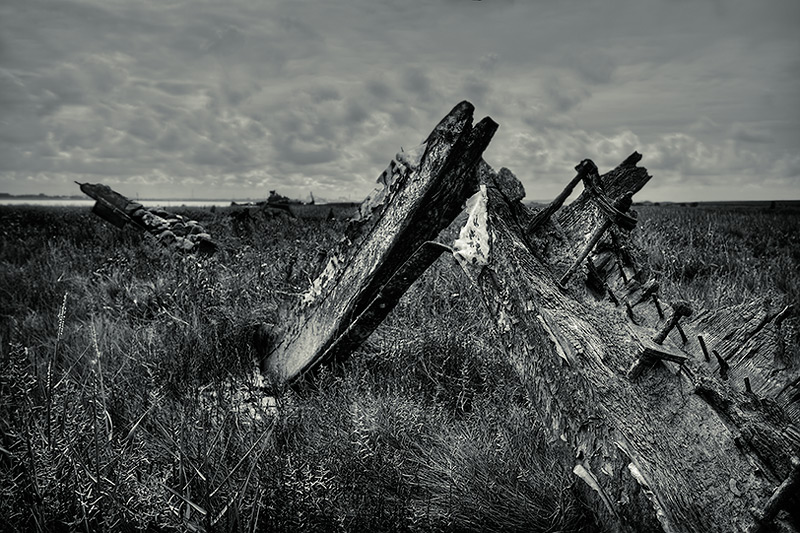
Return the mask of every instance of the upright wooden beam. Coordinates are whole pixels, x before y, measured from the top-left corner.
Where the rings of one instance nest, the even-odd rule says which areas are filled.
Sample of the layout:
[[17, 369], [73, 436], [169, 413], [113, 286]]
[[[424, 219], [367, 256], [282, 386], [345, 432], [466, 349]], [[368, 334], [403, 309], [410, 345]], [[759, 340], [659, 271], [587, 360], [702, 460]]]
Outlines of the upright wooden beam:
[[361, 205], [357, 216], [348, 226], [346, 239], [331, 256], [325, 269], [296, 303], [284, 310], [261, 368], [279, 381], [292, 382], [311, 372], [322, 363], [344, 358], [362, 342], [391, 310], [405, 291], [445, 248], [428, 243], [458, 215], [467, 199], [477, 188], [476, 168], [498, 125], [488, 117], [472, 126], [473, 105], [466, 101], [459, 104], [443, 118], [424, 142], [412, 152], [400, 152], [378, 179], [378, 187]]

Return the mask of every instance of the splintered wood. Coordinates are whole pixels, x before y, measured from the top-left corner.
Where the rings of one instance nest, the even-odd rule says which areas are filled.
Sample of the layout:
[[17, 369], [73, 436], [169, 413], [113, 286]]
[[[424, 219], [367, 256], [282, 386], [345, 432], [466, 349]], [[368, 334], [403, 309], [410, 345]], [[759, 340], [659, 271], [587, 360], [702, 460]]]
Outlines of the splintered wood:
[[[479, 289], [508, 354], [551, 430], [553, 447], [561, 450], [563, 462], [579, 477], [603, 524], [615, 531], [715, 532], [768, 530], [797, 520], [796, 496], [781, 488], [783, 516], [776, 512], [773, 494], [796, 472], [791, 458], [799, 453], [797, 400], [800, 365], [784, 356], [780, 325], [789, 310], [757, 305], [729, 309], [693, 311], [687, 302], [675, 302], [666, 310], [660, 306], [657, 280], [642, 280], [632, 252], [624, 247], [635, 219], [624, 201], [644, 186], [651, 177], [637, 164], [642, 157], [635, 153], [618, 167], [599, 178], [586, 160], [576, 167], [586, 186], [580, 197], [569, 206], [533, 212], [520, 202], [507, 199], [508, 174], [499, 182], [491, 169], [483, 168], [482, 182], [489, 241], [486, 263], [459, 262]], [[709, 359], [707, 349], [723, 354], [718, 361]], [[551, 206], [564, 204], [561, 196]]]
[[[550, 432], [551, 442], [566, 470], [574, 473], [603, 526], [612, 531], [717, 532], [786, 530], [800, 521], [797, 490], [800, 447], [800, 367], [796, 347], [786, 348], [785, 324], [793, 309], [775, 307], [769, 302], [724, 309], [695, 309], [687, 302], [667, 302], [660, 298], [658, 280], [645, 280], [628, 238], [637, 221], [631, 199], [651, 178], [636, 152], [601, 177], [593, 161], [584, 160], [562, 194], [538, 212], [523, 204], [524, 188], [508, 168], [496, 172], [480, 157], [498, 125], [486, 118], [472, 128], [472, 106], [464, 101], [445, 117], [416, 152], [399, 154], [378, 180], [379, 187], [368, 197], [324, 271], [296, 303], [285, 310], [282, 322], [273, 332], [263, 368], [279, 380], [293, 382], [311, 373], [322, 363], [344, 359], [376, 328], [408, 287], [447, 247], [429, 241], [453, 220], [467, 200], [468, 220], [453, 246], [453, 256], [477, 288], [505, 349]], [[565, 206], [567, 197], [581, 180], [585, 188], [575, 201]]]
[[465, 201], [479, 188], [474, 170], [497, 127], [489, 117], [472, 126], [473, 105], [462, 101], [441, 121], [420, 147], [411, 152], [400, 152], [378, 179], [378, 187], [360, 206], [358, 215], [349, 225], [346, 238], [331, 255], [327, 266], [299, 301], [285, 310], [262, 365], [265, 372], [282, 381], [294, 382], [324, 363], [342, 359], [360, 345], [394, 307], [404, 292], [447, 247], [429, 242], [459, 214]]

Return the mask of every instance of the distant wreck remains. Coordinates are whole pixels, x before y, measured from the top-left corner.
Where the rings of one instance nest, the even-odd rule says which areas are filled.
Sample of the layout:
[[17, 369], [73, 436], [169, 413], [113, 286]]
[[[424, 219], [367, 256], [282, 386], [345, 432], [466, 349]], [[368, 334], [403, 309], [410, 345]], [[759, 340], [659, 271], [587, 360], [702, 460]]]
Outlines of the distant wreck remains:
[[173, 249], [190, 253], [213, 254], [217, 248], [210, 235], [197, 221], [156, 208], [148, 208], [137, 202], [131, 200], [103, 184], [77, 183], [85, 194], [97, 201], [91, 211], [118, 228], [129, 226], [151, 234], [161, 243]]
[[[232, 207], [243, 207], [247, 208], [256, 207], [260, 208], [262, 212], [270, 216], [274, 216], [280, 213], [284, 213], [293, 218], [297, 216], [290, 206], [295, 206], [304, 205], [301, 200], [294, 199], [278, 194], [275, 190], [271, 190], [267, 201], [251, 202], [244, 202], [244, 203], [232, 201], [231, 204]], [[313, 193], [309, 205], [314, 205]]]

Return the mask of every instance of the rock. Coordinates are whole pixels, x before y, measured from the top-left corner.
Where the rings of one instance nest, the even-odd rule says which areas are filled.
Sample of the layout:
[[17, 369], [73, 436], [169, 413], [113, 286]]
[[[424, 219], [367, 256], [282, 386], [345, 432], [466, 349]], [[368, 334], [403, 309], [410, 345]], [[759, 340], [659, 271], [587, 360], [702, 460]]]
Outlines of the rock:
[[195, 243], [188, 239], [180, 237], [178, 237], [175, 244], [176, 248], [182, 250], [186, 251], [190, 251], [195, 247]]
[[171, 244], [176, 241], [176, 237], [173, 232], [169, 230], [165, 230], [158, 235], [158, 240], [164, 244]]
[[145, 210], [144, 214], [142, 216], [142, 220], [144, 224], [151, 228], [167, 228], [167, 222], [165, 219], [150, 211]]
[[171, 229], [176, 235], [181, 236], [185, 236], [188, 232], [186, 226], [181, 222], [177, 222], [171, 225]]

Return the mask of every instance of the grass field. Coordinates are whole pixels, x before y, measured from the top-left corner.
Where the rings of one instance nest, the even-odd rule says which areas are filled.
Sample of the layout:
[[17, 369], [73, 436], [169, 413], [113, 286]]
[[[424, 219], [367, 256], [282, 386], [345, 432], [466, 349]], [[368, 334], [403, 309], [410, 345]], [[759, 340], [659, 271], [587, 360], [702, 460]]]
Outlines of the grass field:
[[[172, 253], [142, 235], [117, 230], [80, 208], [0, 207], [0, 314], [0, 520], [8, 531], [299, 531], [595, 531], [592, 515], [573, 494], [574, 475], [554, 468], [529, 399], [496, 343], [480, 302], [452, 260], [440, 260], [413, 286], [397, 308], [343, 368], [323, 372], [312, 390], [263, 390], [256, 378], [250, 341], [255, 324], [275, 321], [277, 307], [303, 291], [344, 229], [344, 206], [332, 214], [322, 206], [297, 218], [232, 215], [236, 210], [172, 209], [201, 222], [222, 246], [210, 259]], [[639, 206], [640, 221], [633, 243], [649, 259], [641, 266], [661, 281], [663, 298], [686, 298], [698, 307], [713, 308], [768, 297], [776, 304], [800, 303], [800, 206], [776, 205]]]

